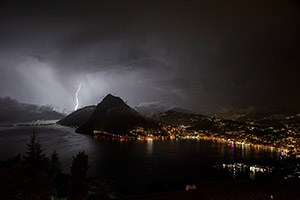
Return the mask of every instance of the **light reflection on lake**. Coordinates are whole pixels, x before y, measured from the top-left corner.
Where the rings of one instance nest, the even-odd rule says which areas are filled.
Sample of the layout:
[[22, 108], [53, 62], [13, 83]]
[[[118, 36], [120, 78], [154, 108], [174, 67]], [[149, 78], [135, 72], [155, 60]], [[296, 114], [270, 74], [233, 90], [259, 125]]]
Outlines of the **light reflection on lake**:
[[[158, 140], [138, 141], [140, 140], [128, 141], [106, 140], [102, 139], [96, 140], [92, 137], [88, 135], [76, 134], [72, 128], [60, 126], [39, 126], [35, 127], [39, 140], [48, 155], [55, 149], [59, 154], [63, 164], [64, 171], [69, 173], [73, 155], [74, 157], [78, 152], [84, 150], [89, 156], [89, 175], [94, 176], [114, 178], [119, 181], [121, 188], [131, 193], [144, 192], [154, 187], [171, 187], [176, 184], [182, 184], [182, 188], [186, 184], [196, 181], [213, 180], [217, 179], [212, 171], [212, 166], [221, 163], [230, 163], [248, 161], [275, 159], [279, 159], [279, 153], [273, 150], [256, 149], [249, 146], [237, 145], [201, 140]], [[0, 146], [1, 160], [5, 160], [20, 153], [24, 156], [26, 149], [26, 145], [29, 141], [33, 128], [25, 126], [10, 127], [0, 126]]]

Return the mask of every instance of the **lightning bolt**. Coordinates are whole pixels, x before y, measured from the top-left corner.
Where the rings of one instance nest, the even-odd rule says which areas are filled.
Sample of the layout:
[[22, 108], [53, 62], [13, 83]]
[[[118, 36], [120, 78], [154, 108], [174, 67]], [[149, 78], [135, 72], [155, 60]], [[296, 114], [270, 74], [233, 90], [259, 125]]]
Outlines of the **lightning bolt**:
[[79, 104], [78, 95], [81, 88], [81, 83], [80, 83], [76, 93], [76, 101], [75, 112], [78, 108]]

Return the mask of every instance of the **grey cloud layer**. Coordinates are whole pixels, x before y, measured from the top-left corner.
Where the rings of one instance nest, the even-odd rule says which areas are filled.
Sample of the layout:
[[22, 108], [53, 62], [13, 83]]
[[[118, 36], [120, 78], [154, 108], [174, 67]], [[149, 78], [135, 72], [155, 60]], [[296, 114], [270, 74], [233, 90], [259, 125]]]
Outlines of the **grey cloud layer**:
[[279, 104], [283, 106], [298, 104], [300, 97], [297, 92], [300, 88], [300, 84], [297, 79], [299, 73], [300, 55], [299, 47], [300, 41], [299, 3], [295, 1], [233, 1], [228, 2], [218, 1], [128, 1], [43, 1], [3, 1], [0, 8], [0, 22], [2, 27], [0, 33], [0, 96], [12, 96], [21, 101], [42, 104], [52, 104], [68, 111], [73, 109], [75, 102], [74, 96], [79, 83], [84, 83], [79, 96], [81, 105], [95, 104], [107, 93], [114, 93], [128, 101], [130, 105], [135, 106], [143, 102], [159, 101], [163, 104], [171, 104], [199, 111], [213, 112], [224, 106]]

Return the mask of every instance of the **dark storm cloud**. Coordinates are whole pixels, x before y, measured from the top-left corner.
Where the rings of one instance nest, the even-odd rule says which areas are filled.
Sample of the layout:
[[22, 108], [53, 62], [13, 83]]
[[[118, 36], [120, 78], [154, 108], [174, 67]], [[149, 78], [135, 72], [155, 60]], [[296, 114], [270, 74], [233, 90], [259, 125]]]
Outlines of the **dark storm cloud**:
[[56, 105], [71, 111], [74, 106], [74, 95], [80, 82], [84, 83], [79, 97], [82, 105], [96, 104], [105, 93], [114, 93], [129, 101], [130, 105], [134, 106], [148, 102], [159, 102], [164, 105], [180, 106], [202, 112], [212, 112], [227, 106], [236, 106], [278, 104], [282, 106], [298, 104], [300, 97], [297, 92], [300, 88], [297, 78], [299, 73], [300, 55], [299, 2], [291, 1], [160, 1], [64, 1], [2, 1], [0, 12], [1, 29], [0, 34], [0, 74], [1, 81], [0, 92], [1, 96], [12, 96], [26, 102]]
[[50, 106], [42, 106], [31, 104], [27, 104], [21, 103], [16, 100], [9, 97], [4, 97], [6, 98], [0, 98], [0, 121], [3, 122], [19, 122], [26, 121], [26, 122], [35, 120], [48, 119], [54, 119], [56, 120], [61, 118], [65, 115], [63, 115], [53, 110], [54, 109]]

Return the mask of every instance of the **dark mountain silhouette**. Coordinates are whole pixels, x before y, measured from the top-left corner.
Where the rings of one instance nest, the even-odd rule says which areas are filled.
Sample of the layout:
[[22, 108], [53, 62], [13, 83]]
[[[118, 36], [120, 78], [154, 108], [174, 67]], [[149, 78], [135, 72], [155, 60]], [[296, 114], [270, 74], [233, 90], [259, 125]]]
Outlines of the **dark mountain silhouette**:
[[67, 126], [78, 126], [76, 127], [82, 126], [85, 122], [89, 121], [88, 120], [92, 115], [96, 108], [95, 104], [90, 106], [87, 106], [83, 108], [81, 108], [73, 112], [57, 122], [59, 124]]
[[160, 114], [161, 113], [166, 112], [170, 110], [176, 111], [177, 112], [190, 114], [195, 113], [187, 109], [178, 107], [166, 106], [161, 105], [157, 104], [149, 104], [147, 105], [142, 105], [134, 107], [134, 109], [142, 115], [146, 117], [155, 118], [155, 116]]
[[149, 104], [151, 105], [146, 105], [138, 106], [134, 107], [135, 110], [143, 116], [145, 117], [152, 118], [156, 115], [160, 113], [164, 112], [168, 110], [169, 109], [165, 107], [160, 105], [154, 104]]
[[226, 120], [218, 118], [206, 116], [205, 115], [195, 114], [182, 113], [172, 110], [168, 111], [160, 114], [157, 119], [158, 120], [166, 124], [171, 124], [179, 126], [183, 125], [188, 127], [193, 130], [199, 130], [204, 131], [202, 130], [217, 131], [222, 131], [225, 129], [232, 130], [236, 127], [240, 126], [241, 125], [246, 125], [242, 122], [239, 122], [230, 120]]
[[300, 108], [295, 106], [291, 107], [283, 107], [285, 108], [278, 106], [271, 105], [267, 106], [247, 106], [228, 109], [224, 109], [223, 112], [218, 113], [213, 115], [220, 118], [233, 120], [241, 122], [254, 122], [258, 124], [265, 125], [275, 125], [287, 120], [291, 119], [295, 120], [299, 116], [295, 116], [300, 113]]
[[87, 133], [91, 134], [95, 130], [99, 130], [117, 134], [126, 134], [130, 130], [137, 126], [146, 128], [150, 128], [159, 129], [158, 124], [152, 120], [144, 118], [140, 114], [130, 107], [120, 98], [109, 94], [98, 104], [94, 112], [88, 121], [78, 128], [75, 132], [83, 133]]
[[[178, 107], [174, 107], [169, 110], [170, 111], [174, 111], [178, 113], [188, 114], [192, 114], [200, 116], [198, 115], [200, 114], [197, 114], [194, 112], [190, 110], [183, 108]], [[201, 116], [203, 116], [202, 114]]]
[[178, 112], [173, 110], [169, 110], [169, 111], [162, 113], [161, 113], [157, 116], [157, 120], [162, 122], [166, 124], [183, 125], [187, 126], [188, 125], [193, 126], [199, 124], [199, 122], [206, 121], [210, 121], [209, 118], [209, 117], [203, 115], [187, 113]]
[[16, 100], [11, 98], [12, 97], [7, 97], [3, 98], [0, 98], [0, 123], [3, 122], [26, 122], [40, 120], [48, 120], [59, 119], [65, 116], [64, 115], [64, 114], [54, 111], [52, 107], [48, 106], [40, 106], [38, 105], [21, 103]]

